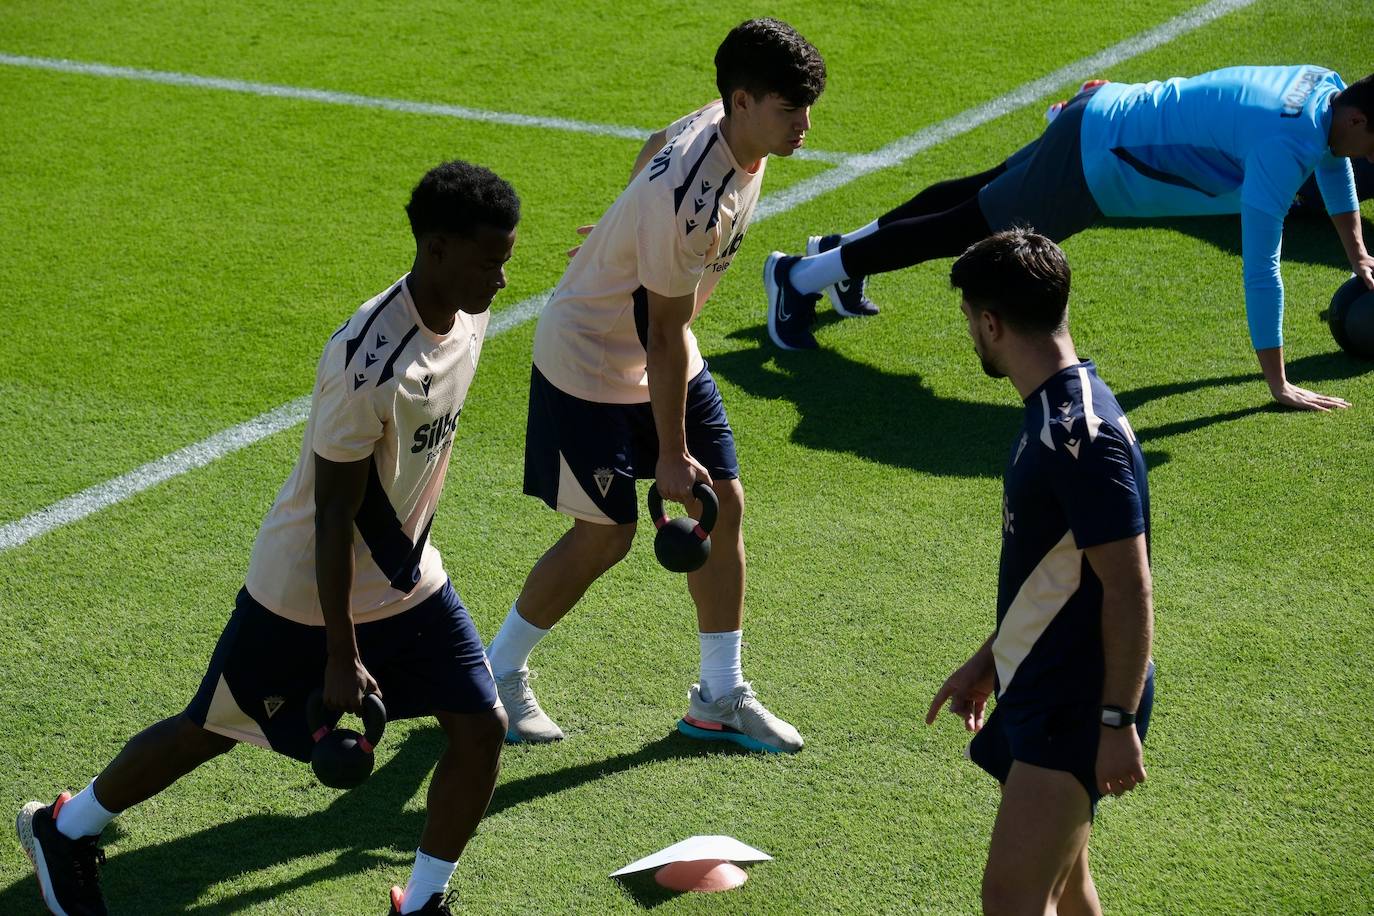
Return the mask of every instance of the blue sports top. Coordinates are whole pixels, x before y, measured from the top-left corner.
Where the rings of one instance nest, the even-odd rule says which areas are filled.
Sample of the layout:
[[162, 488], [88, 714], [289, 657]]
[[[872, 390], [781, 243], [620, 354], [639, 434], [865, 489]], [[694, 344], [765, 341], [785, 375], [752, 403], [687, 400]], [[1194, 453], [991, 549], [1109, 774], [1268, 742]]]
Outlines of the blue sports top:
[[1100, 702], [1103, 674], [1102, 585], [1085, 556], [1084, 549], [1149, 532], [1149, 503], [1145, 463], [1133, 431], [1110, 389], [1099, 379], [1090, 360], [1057, 372], [1026, 399], [1025, 426], [1013, 444], [1004, 479], [1003, 534], [997, 604], [997, 631], [992, 645], [999, 703], [1047, 705]]
[[1196, 76], [1142, 84], [1109, 83], [1094, 92], [1085, 109], [1081, 130], [1084, 175], [1098, 207], [1108, 216], [1139, 217], [1240, 214], [1247, 313], [1252, 343], [1258, 350], [1282, 345], [1283, 291], [1279, 265], [1283, 219], [1303, 182], [1314, 173], [1329, 214], [1346, 213], [1359, 209], [1349, 160], [1332, 156], [1329, 147], [1331, 100], [1345, 85], [1334, 71], [1310, 65], [1282, 67], [1232, 67]]

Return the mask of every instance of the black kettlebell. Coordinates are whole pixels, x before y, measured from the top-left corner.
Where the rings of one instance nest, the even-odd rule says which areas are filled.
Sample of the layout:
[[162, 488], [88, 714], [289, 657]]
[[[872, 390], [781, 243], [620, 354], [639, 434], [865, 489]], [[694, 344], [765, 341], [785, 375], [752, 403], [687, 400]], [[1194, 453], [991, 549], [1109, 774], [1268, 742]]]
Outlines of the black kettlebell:
[[684, 573], [695, 571], [705, 564], [710, 554], [710, 535], [718, 516], [718, 501], [712, 487], [698, 480], [692, 488], [693, 496], [702, 503], [702, 517], [699, 522], [689, 518], [669, 519], [664, 510], [663, 501], [655, 483], [649, 487], [647, 498], [648, 509], [657, 529], [654, 544], [655, 553], [660, 563], [670, 571]]
[[365, 781], [372, 771], [374, 764], [374, 748], [381, 739], [387, 723], [386, 710], [379, 696], [370, 693], [363, 697], [361, 715], [365, 728], [364, 735], [349, 729], [336, 728], [338, 717], [331, 719], [324, 703], [322, 689], [316, 689], [307, 698], [306, 717], [314, 742], [311, 760], [313, 770], [320, 782], [327, 786], [338, 789], [351, 789]]

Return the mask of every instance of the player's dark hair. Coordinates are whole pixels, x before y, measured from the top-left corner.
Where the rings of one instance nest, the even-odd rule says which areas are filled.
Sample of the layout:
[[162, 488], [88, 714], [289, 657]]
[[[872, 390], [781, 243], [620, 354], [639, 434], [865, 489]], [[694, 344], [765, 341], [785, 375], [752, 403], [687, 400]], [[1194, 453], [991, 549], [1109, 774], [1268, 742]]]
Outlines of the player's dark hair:
[[520, 218], [520, 201], [512, 186], [489, 169], [454, 159], [431, 169], [415, 187], [406, 208], [413, 234], [417, 240], [426, 234], [440, 233], [470, 236], [482, 226], [488, 226], [508, 232], [515, 228]]
[[759, 18], [746, 21], [732, 29], [720, 45], [715, 56], [717, 86], [724, 103], [725, 114], [730, 115], [730, 94], [741, 87], [757, 100], [774, 92], [796, 107], [812, 106], [824, 89], [826, 78], [825, 64], [819, 52], [790, 25], [774, 18]]
[[1333, 105], [1352, 107], [1360, 111], [1366, 118], [1368, 122], [1367, 129], [1374, 130], [1374, 73], [1355, 82], [1339, 93], [1333, 100]]
[[950, 284], [961, 291], [966, 301], [976, 310], [993, 312], [1006, 324], [1020, 331], [1052, 334], [1065, 328], [1071, 272], [1062, 250], [1051, 240], [1027, 228], [1017, 227], [994, 234], [970, 247], [951, 265]]

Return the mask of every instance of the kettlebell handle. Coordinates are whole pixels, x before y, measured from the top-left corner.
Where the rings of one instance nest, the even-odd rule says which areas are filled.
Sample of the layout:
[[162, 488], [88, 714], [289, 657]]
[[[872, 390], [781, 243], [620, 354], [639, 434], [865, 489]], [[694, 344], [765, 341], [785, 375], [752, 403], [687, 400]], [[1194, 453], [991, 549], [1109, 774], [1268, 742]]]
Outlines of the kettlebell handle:
[[[368, 693], [363, 697], [360, 717], [364, 724], [364, 734], [360, 745], [365, 751], [370, 753], [383, 736], [387, 722], [387, 714], [381, 698], [376, 693]], [[323, 699], [323, 688], [317, 688], [307, 697], [306, 710], [307, 724], [311, 731], [313, 741], [317, 743], [333, 730]]]
[[[718, 517], [718, 499], [713, 489], [708, 485], [699, 480], [693, 484], [692, 493], [695, 498], [702, 503], [702, 513], [695, 532], [699, 539], [705, 541], [713, 529]], [[649, 513], [657, 529], [661, 528], [670, 521], [664, 509], [664, 503], [655, 482], [650, 485], [647, 496], [647, 502]]]

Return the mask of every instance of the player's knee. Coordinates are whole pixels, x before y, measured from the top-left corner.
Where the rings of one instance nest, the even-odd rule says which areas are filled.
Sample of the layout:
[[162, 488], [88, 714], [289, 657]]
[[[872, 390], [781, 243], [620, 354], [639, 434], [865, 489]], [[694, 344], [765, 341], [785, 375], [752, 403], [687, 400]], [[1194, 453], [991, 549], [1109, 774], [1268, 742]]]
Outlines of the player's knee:
[[437, 716], [448, 738], [451, 747], [476, 757], [498, 759], [503, 746], [508, 726], [508, 716], [503, 708], [498, 707], [480, 713], [462, 714], [442, 713]]
[[742, 485], [738, 479], [714, 481], [713, 488], [718, 498], [719, 508], [717, 527], [737, 526], [741, 523], [744, 510], [744, 493]]
[[608, 525], [602, 525], [579, 520], [575, 523], [574, 532], [578, 539], [581, 552], [586, 553], [604, 568], [609, 568], [622, 560], [628, 553], [633, 543], [636, 527], [635, 523]]
[[1014, 916], [1027, 913], [1043, 913], [1045, 908], [1036, 909], [1032, 904], [1027, 888], [1016, 887], [1015, 883], [989, 869], [984, 872], [981, 895], [982, 911], [986, 916]]
[[204, 761], [231, 751], [237, 742], [232, 739], [208, 730], [194, 722], [187, 714], [183, 713], [173, 719], [175, 745], [187, 760]]

